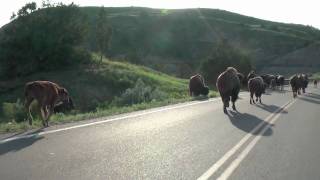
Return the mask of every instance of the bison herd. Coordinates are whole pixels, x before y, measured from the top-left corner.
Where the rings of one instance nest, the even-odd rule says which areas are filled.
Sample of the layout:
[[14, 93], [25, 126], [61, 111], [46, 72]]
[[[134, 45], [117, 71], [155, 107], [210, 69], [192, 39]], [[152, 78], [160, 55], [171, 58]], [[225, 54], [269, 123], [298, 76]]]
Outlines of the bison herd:
[[[227, 107], [229, 107], [230, 99], [232, 103], [232, 109], [236, 111], [235, 103], [238, 98], [238, 95], [240, 91], [240, 87], [245, 84], [247, 87], [250, 94], [250, 104], [254, 104], [257, 102], [262, 103], [261, 97], [265, 92], [267, 87], [274, 90], [277, 89], [283, 92], [285, 83], [285, 77], [282, 75], [275, 75], [269, 74], [257, 75], [253, 70], [246, 76], [239, 72], [233, 67], [229, 67], [219, 75], [216, 81], [216, 86], [220, 94], [223, 104], [223, 110], [227, 115]], [[305, 74], [296, 74], [291, 77], [289, 83], [291, 86], [294, 99], [298, 95], [305, 92], [309, 82], [308, 76]], [[190, 77], [189, 90], [191, 96], [197, 96], [201, 94], [204, 95], [208, 94], [208, 87], [205, 85], [203, 77], [201, 75], [197, 74], [198, 75]], [[317, 82], [318, 81], [314, 80], [314, 86], [317, 87]]]
[[[229, 67], [219, 75], [216, 81], [216, 86], [220, 94], [223, 104], [223, 110], [227, 115], [227, 109], [231, 99], [232, 105], [232, 109], [236, 111], [235, 103], [238, 98], [241, 86], [246, 85], [250, 94], [250, 104], [258, 102], [262, 103], [261, 97], [267, 88], [283, 90], [283, 87], [285, 83], [285, 78], [281, 75], [276, 75], [266, 74], [259, 76], [253, 70], [246, 76], [239, 72], [234, 67]], [[73, 109], [73, 102], [69, 95], [68, 91], [64, 88], [55, 83], [47, 81], [34, 81], [26, 84], [25, 87], [25, 106], [29, 115], [29, 124], [32, 125], [32, 116], [30, 110], [31, 103], [35, 100], [38, 102], [42, 118], [42, 122], [43, 126], [48, 126], [48, 120], [53, 113], [61, 112]], [[198, 74], [191, 77], [189, 81], [189, 92], [190, 96], [197, 96], [202, 95], [207, 96], [209, 92], [209, 87], [205, 85], [204, 78], [199, 74]], [[309, 82], [308, 76], [305, 74], [296, 74], [291, 77], [289, 83], [291, 86], [294, 99], [298, 95], [305, 92]], [[314, 86], [317, 87], [317, 81], [314, 79]]]

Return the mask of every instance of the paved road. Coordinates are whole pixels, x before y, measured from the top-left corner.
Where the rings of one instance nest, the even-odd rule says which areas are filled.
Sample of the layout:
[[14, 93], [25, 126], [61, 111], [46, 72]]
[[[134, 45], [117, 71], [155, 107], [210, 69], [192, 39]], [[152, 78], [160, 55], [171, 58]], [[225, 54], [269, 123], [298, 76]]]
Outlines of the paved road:
[[237, 102], [238, 112], [230, 111], [229, 116], [223, 113], [220, 99], [216, 99], [182, 104], [122, 115], [118, 116], [55, 127], [32, 134], [23, 134], [0, 140], [0, 180], [19, 179], [115, 179], [244, 179], [320, 179], [320, 119], [318, 115], [320, 111], [320, 90], [309, 88], [308, 93], [294, 100], [290, 91], [278, 92], [271, 92], [263, 96], [263, 105], [249, 105], [248, 93], [241, 93], [241, 99]]

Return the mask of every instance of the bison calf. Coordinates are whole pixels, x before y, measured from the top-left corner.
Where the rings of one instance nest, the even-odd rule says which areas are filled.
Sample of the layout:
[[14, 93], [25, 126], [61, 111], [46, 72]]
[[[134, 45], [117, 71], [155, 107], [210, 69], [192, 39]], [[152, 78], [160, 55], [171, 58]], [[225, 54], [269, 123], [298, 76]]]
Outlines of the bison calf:
[[69, 99], [69, 95], [68, 91], [64, 88], [52, 82], [46, 81], [32, 81], [34, 82], [30, 82], [26, 83], [25, 88], [25, 106], [28, 111], [30, 117], [29, 118], [29, 124], [32, 125], [32, 121], [33, 119], [30, 111], [30, 105], [35, 99], [38, 103], [40, 108], [42, 118], [42, 122], [43, 126], [47, 127], [48, 125], [48, 120], [52, 114], [54, 108], [59, 102], [64, 101], [68, 101]]

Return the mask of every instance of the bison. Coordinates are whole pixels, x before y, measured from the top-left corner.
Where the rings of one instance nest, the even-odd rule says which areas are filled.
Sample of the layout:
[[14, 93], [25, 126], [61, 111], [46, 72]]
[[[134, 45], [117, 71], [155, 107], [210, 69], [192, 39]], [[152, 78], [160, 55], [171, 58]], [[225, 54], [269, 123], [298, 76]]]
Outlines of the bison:
[[52, 114], [54, 108], [59, 102], [64, 101], [69, 101], [69, 95], [68, 91], [64, 88], [60, 86], [55, 83], [47, 81], [32, 81], [34, 82], [30, 82], [26, 83], [25, 88], [24, 95], [25, 93], [25, 106], [28, 111], [30, 117], [29, 120], [29, 124], [32, 125], [32, 121], [33, 119], [31, 113], [31, 109], [30, 105], [35, 99], [38, 103], [40, 108], [42, 118], [42, 122], [43, 126], [48, 127], [48, 120]]
[[313, 82], [315, 88], [317, 88], [317, 84], [318, 82], [315, 78]]
[[203, 95], [207, 96], [209, 92], [209, 90], [208, 86], [205, 85], [203, 77], [199, 74], [192, 76], [189, 81], [189, 92], [190, 96], [199, 96], [200, 94]]
[[300, 74], [299, 79], [300, 77], [301, 83], [301, 88], [303, 93], [305, 93], [305, 89], [307, 88], [309, 82], [308, 75], [304, 74]]
[[276, 81], [276, 86], [279, 87], [280, 90], [283, 90], [284, 85], [285, 81], [285, 79], [283, 75], [277, 75], [275, 79]]
[[251, 80], [249, 79], [256, 77], [256, 75], [255, 71], [251, 70], [253, 71], [249, 72], [248, 77], [247, 75], [247, 80]]
[[238, 73], [236, 69], [232, 67], [228, 67], [227, 69], [218, 76], [216, 84], [217, 88], [218, 89], [223, 102], [223, 109], [224, 113], [227, 113], [227, 109], [225, 108], [229, 107], [230, 96], [233, 104], [232, 106], [233, 110], [236, 110], [235, 103], [238, 98], [238, 96], [240, 89], [240, 82], [239, 78], [237, 74]]
[[271, 74], [264, 74], [260, 76], [262, 77], [261, 78], [263, 79], [264, 83], [266, 83], [269, 88], [271, 86], [272, 89], [272, 82], [275, 78], [275, 76]]
[[299, 94], [300, 94], [300, 90], [302, 86], [302, 82], [300, 77], [297, 74], [293, 75], [290, 79], [290, 83], [292, 90], [294, 99], [295, 98], [296, 98], [298, 93]]
[[262, 103], [261, 101], [261, 97], [264, 92], [265, 94], [266, 85], [263, 80], [262, 77], [258, 76], [257, 77], [251, 78], [248, 82], [248, 87], [250, 94], [250, 104], [255, 103], [254, 96], [253, 98], [254, 94], [256, 97], [256, 101]]

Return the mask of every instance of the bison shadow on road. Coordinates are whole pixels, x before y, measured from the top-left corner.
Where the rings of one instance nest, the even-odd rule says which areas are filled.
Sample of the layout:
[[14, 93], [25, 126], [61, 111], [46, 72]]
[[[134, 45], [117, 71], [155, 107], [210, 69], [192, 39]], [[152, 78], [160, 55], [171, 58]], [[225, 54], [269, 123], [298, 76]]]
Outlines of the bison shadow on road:
[[303, 95], [305, 95], [305, 96], [310, 98], [319, 99], [320, 101], [320, 95], [319, 94], [311, 93], [307, 93]]
[[14, 140], [2, 143], [0, 143], [0, 155], [7, 154], [5, 153], [12, 152], [16, 152], [21, 150], [25, 148], [34, 144], [35, 142], [40, 140], [44, 138], [41, 136], [36, 135], [43, 130], [39, 130], [37, 131], [26, 134], [21, 138]]
[[[280, 109], [280, 107], [275, 105], [260, 104], [256, 104], [256, 107], [260, 108], [271, 113], [273, 113], [279, 109]], [[285, 110], [284, 110], [280, 112], [286, 114], [289, 112]]]
[[320, 100], [314, 99], [315, 98], [303, 97], [299, 97], [299, 99], [300, 99], [307, 102], [316, 104], [320, 104]]
[[250, 133], [254, 135], [258, 135], [260, 132], [260, 130], [253, 132], [251, 132], [253, 129], [261, 123], [264, 122], [264, 123], [263, 127], [266, 127], [264, 126], [268, 125], [268, 127], [267, 131], [263, 134], [261, 135], [266, 136], [271, 136], [273, 133], [273, 131], [271, 127], [273, 127], [274, 126], [267, 122], [266, 121], [265, 123], [263, 119], [261, 119], [256, 116], [246, 113], [242, 113], [230, 111], [229, 112], [228, 116], [232, 124], [236, 127], [248, 133]]

